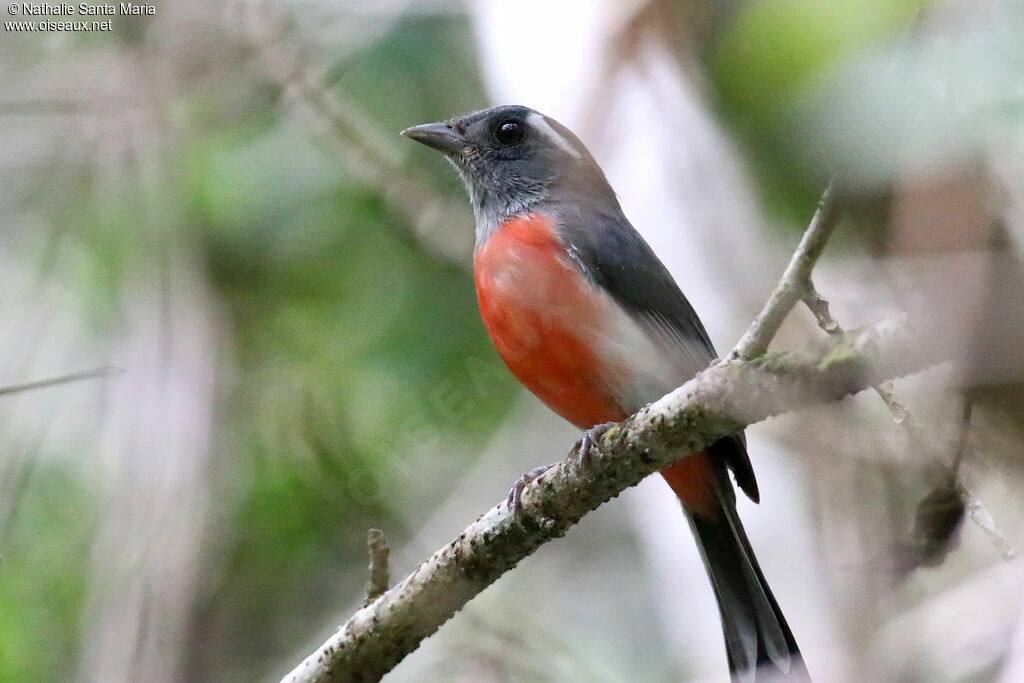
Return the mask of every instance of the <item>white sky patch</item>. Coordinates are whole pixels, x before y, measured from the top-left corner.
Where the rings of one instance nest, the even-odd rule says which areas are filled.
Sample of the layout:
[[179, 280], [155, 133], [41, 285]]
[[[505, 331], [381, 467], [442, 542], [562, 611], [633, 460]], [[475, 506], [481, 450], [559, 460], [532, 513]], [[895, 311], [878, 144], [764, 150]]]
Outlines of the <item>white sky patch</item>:
[[547, 137], [553, 142], [576, 158], [580, 158], [581, 154], [570, 141], [560, 134], [551, 126], [543, 115], [535, 112], [530, 114], [527, 118], [528, 122], [543, 135]]

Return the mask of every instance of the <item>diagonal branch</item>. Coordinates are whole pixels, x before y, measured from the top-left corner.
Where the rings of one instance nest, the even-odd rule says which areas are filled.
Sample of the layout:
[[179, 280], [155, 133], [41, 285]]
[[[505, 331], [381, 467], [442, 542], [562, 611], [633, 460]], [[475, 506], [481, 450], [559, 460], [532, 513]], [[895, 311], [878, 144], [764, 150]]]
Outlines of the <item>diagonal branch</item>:
[[765, 353], [771, 341], [794, 306], [803, 296], [813, 268], [838, 224], [841, 212], [834, 199], [833, 183], [829, 183], [823, 193], [814, 215], [780, 281], [760, 312], [729, 356], [734, 359], [749, 360]]
[[353, 615], [331, 638], [284, 678], [290, 682], [378, 680], [472, 598], [545, 542], [563, 535], [578, 519], [650, 474], [679, 459], [678, 454], [698, 451], [716, 440], [773, 415], [842, 398], [893, 377], [911, 373], [953, 356], [947, 336], [933, 334], [932, 325], [901, 317], [817, 342], [798, 350], [772, 354], [750, 361], [732, 360], [719, 363], [604, 434], [600, 449], [583, 463], [570, 458], [547, 472], [524, 489], [520, 517], [513, 517], [504, 501], [491, 509], [389, 591]]

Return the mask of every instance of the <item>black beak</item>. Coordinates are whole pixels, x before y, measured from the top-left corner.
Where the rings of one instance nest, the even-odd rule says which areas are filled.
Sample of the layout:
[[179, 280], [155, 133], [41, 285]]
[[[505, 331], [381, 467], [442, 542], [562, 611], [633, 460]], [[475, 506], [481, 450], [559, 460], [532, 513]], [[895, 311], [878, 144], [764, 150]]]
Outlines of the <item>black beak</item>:
[[451, 124], [438, 122], [419, 125], [405, 129], [400, 133], [403, 135], [447, 154], [459, 153], [466, 145], [465, 139], [455, 131]]

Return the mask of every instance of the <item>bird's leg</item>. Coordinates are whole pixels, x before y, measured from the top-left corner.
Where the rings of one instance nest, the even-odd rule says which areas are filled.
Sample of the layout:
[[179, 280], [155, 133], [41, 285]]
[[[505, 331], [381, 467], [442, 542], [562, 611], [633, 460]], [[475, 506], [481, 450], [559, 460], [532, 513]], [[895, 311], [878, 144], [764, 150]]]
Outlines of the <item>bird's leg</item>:
[[509, 492], [507, 501], [508, 507], [512, 510], [514, 514], [518, 515], [521, 509], [521, 499], [522, 493], [526, 486], [538, 478], [550, 469], [556, 465], [550, 464], [537, 467], [523, 474], [515, 482]]
[[[585, 431], [582, 436], [570, 450], [570, 458], [574, 459], [578, 464], [586, 464], [592, 452], [601, 448], [600, 439], [608, 431], [619, 423], [609, 422], [597, 425]], [[514, 513], [518, 514], [521, 508], [521, 496], [525, 487], [556, 465], [552, 464], [537, 467], [523, 474], [513, 485], [508, 494], [507, 504]]]
[[570, 452], [570, 457], [573, 457], [578, 464], [585, 465], [588, 463], [591, 455], [595, 450], [599, 451], [601, 448], [601, 437], [610, 429], [617, 426], [618, 423], [610, 422], [595, 425], [595, 426], [585, 431], [582, 436], [573, 447]]

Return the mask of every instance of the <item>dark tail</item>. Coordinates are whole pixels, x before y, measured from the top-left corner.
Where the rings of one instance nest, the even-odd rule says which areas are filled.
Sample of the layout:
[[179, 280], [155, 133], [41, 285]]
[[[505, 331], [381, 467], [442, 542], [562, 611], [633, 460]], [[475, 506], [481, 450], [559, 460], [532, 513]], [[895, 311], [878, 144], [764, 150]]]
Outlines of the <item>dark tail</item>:
[[773, 680], [809, 681], [798, 647], [786, 621], [762, 573], [735, 509], [735, 502], [731, 485], [726, 481], [724, 486], [718, 486], [723, 512], [714, 519], [691, 514], [687, 515], [701, 551], [717, 600], [721, 616], [731, 677], [735, 681]]

